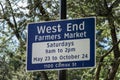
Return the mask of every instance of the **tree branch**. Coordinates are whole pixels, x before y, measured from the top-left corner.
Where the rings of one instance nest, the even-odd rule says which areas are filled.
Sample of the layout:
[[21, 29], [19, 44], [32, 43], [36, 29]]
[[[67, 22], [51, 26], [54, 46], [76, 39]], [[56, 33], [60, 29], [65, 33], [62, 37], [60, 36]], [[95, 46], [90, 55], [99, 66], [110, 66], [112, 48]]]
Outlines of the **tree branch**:
[[114, 49], [117, 45], [118, 47], [119, 42], [120, 44], [120, 39], [108, 52], [101, 56], [99, 62], [96, 73], [95, 78], [95, 80], [99, 80], [99, 76], [101, 69], [102, 63], [105, 57], [111, 53]]
[[[120, 54], [119, 47], [120, 46], [116, 45], [113, 50], [114, 58], [115, 61], [112, 63], [111, 68], [107, 77], [106, 80], [114, 80], [114, 78], [118, 69], [119, 65], [116, 61], [117, 60], [120, 58]], [[107, 16], [109, 24], [111, 30], [110, 34], [111, 32], [112, 43], [114, 46], [117, 42], [117, 37], [116, 28], [114, 23], [113, 16], [112, 14], [111, 14]]]
[[116, 46], [118, 46], [119, 42], [120, 44], [120, 39], [111, 49], [112, 50], [110, 50], [105, 54], [102, 56], [104, 58], [105, 57], [113, 51]]
[[15, 19], [14, 13], [12, 12], [14, 12], [12, 8], [11, 4], [9, 0], [7, 0], [8, 3], [10, 7], [13, 19], [15, 27], [16, 30], [17, 28], [17, 23]]
[[110, 7], [110, 8], [108, 9], [113, 10], [111, 9], [119, 5], [120, 4], [120, 0], [118, 0], [114, 1], [114, 2]]
[[49, 16], [45, 9], [42, 5], [42, 4], [41, 0], [34, 0], [34, 2], [35, 8], [34, 6], [35, 9], [38, 8], [40, 12], [45, 19], [45, 21], [46, 21], [50, 20]]
[[0, 3], [3, 13], [4, 14], [5, 13], [4, 10], [3, 5]]
[[[3, 17], [7, 22], [9, 26], [13, 31], [16, 37], [20, 42], [21, 43], [23, 43], [21, 36], [19, 33], [19, 28], [17, 28], [17, 23], [15, 19], [14, 12], [12, 8], [11, 4], [9, 0], [6, 0], [6, 1], [10, 7], [9, 9], [11, 10], [10, 13], [8, 12], [5, 12], [5, 11], [2, 4], [0, 2], [0, 4], [2, 8], [3, 13]], [[11, 12], [14, 24], [10, 21], [9, 17], [6, 16], [7, 13], [9, 13], [10, 14]], [[6, 5], [6, 7], [7, 7], [7, 6]]]

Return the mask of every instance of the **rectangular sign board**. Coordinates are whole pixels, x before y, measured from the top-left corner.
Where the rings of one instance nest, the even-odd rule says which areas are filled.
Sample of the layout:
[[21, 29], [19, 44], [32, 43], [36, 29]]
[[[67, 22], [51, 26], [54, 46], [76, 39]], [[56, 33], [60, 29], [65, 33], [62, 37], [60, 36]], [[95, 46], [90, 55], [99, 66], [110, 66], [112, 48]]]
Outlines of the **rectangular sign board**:
[[28, 24], [28, 32], [27, 51], [27, 71], [39, 70], [43, 71], [44, 70], [51, 70], [66, 69], [71, 68], [69, 69], [77, 68], [81, 68], [94, 67], [96, 62], [95, 57], [95, 24], [96, 24], [94, 16], [89, 18], [77, 19], [69, 20], [53, 21], [49, 22], [33, 23]]

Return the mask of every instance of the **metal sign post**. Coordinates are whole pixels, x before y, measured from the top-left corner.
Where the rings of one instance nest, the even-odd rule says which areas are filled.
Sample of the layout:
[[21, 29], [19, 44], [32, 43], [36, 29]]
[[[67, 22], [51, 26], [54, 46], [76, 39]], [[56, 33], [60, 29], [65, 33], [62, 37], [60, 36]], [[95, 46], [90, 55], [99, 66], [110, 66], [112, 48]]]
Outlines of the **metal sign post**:
[[[60, 0], [60, 19], [66, 19], [66, 0]], [[66, 70], [59, 70], [58, 73], [58, 80], [66, 80]]]

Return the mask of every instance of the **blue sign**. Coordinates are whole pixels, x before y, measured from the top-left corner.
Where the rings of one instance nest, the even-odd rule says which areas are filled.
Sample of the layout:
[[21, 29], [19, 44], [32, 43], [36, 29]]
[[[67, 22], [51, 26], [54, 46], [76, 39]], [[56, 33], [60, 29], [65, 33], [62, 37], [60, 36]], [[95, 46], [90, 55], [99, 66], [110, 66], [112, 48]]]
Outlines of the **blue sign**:
[[96, 24], [94, 16], [89, 18], [78, 19], [70, 20], [54, 21], [50, 22], [34, 23], [32, 23], [28, 24], [28, 32], [27, 51], [27, 69], [28, 71], [39, 70], [43, 71], [44, 70], [56, 70], [60, 69], [77, 68], [81, 68], [94, 67], [96, 62], [95, 53], [95, 24]]

